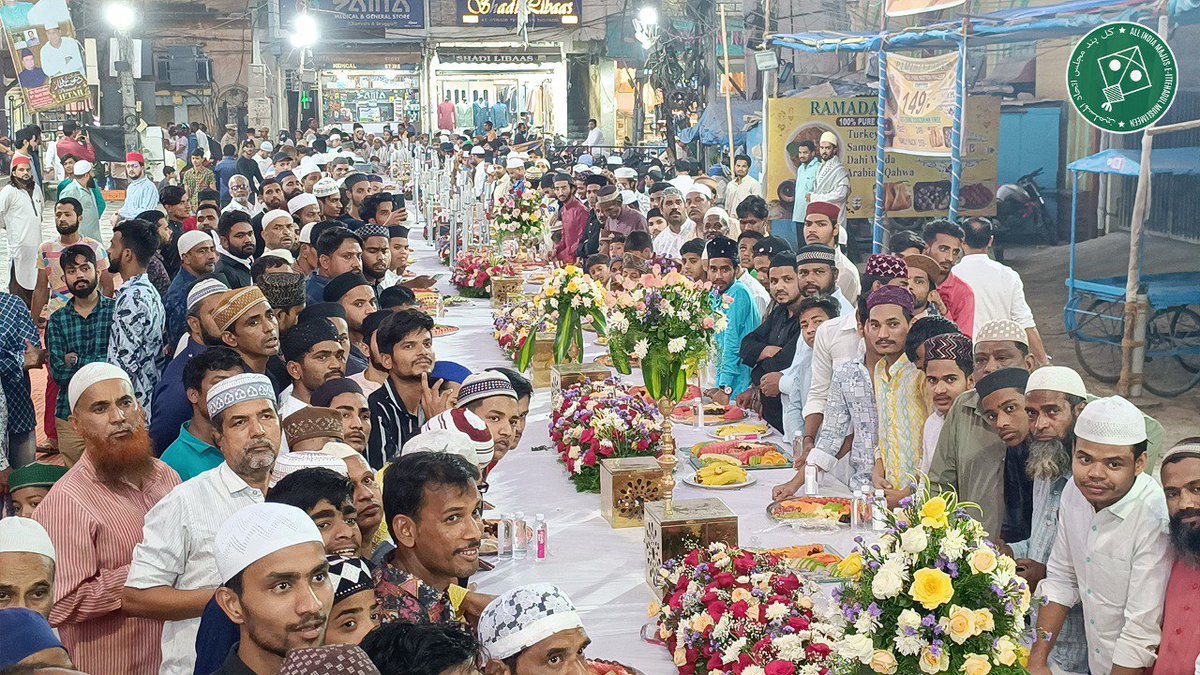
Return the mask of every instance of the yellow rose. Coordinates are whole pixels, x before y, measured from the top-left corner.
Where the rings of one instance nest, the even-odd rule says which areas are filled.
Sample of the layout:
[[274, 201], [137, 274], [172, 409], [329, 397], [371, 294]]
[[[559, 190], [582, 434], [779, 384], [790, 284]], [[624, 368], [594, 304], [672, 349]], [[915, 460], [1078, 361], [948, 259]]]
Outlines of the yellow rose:
[[855, 551], [843, 559], [836, 567], [836, 573], [838, 577], [848, 579], [857, 580], [860, 575], [863, 568], [863, 560], [860, 553]]
[[894, 656], [890, 651], [880, 650], [875, 650], [872, 655], [869, 665], [872, 671], [884, 675], [893, 675], [897, 669], [897, 662]]
[[948, 525], [947, 510], [947, 505], [945, 501], [942, 497], [938, 496], [927, 501], [921, 508], [921, 524], [928, 528], [939, 529], [944, 528]]
[[1023, 613], [1029, 610], [1031, 603], [1031, 592], [1029, 586], [1026, 584], [1021, 587], [1020, 608]]
[[974, 612], [974, 618], [976, 634], [993, 631], [995, 627], [994, 618], [991, 611], [987, 609], [981, 609]]
[[921, 651], [919, 662], [919, 666], [921, 671], [930, 675], [946, 671], [949, 666], [949, 658], [945, 649], [939, 650], [939, 655], [935, 656], [931, 648], [927, 646]]
[[996, 661], [1000, 664], [1006, 666], [1012, 666], [1018, 661], [1019, 655], [1019, 645], [1008, 636], [1002, 636], [997, 640], [996, 647], [994, 654]]
[[681, 643], [673, 653], [673, 662], [676, 667], [681, 667], [687, 664], [686, 652]]
[[941, 570], [926, 568], [914, 572], [913, 581], [909, 591], [910, 596], [928, 610], [933, 610], [949, 601], [953, 596], [954, 590], [950, 576]]
[[694, 617], [693, 621], [691, 623], [691, 628], [694, 632], [703, 633], [708, 628], [714, 625], [714, 623], [710, 615], [706, 612], [702, 612]]
[[571, 264], [567, 264], [563, 269], [568, 275], [572, 275], [579, 271], [577, 267]]
[[969, 564], [972, 570], [977, 573], [986, 574], [990, 573], [997, 568], [997, 560], [995, 552], [990, 548], [986, 546], [981, 546], [970, 553], [969, 560]]
[[747, 589], [738, 587], [731, 594], [731, 599], [733, 602], [744, 601], [749, 603], [753, 600], [753, 596]]
[[653, 617], [657, 615], [661, 611], [662, 607], [657, 601], [651, 601], [648, 607], [648, 616]]
[[1026, 668], [1027, 670], [1029, 659], [1029, 650], [1022, 645], [1018, 645], [1017, 648], [1018, 662], [1022, 668]]
[[971, 610], [959, 606], [951, 605], [948, 616], [944, 619], [946, 632], [955, 643], [961, 644], [971, 637], [976, 634], [975, 615]]
[[992, 668], [986, 656], [978, 654], [967, 654], [963, 664], [959, 669], [966, 675], [988, 675]]

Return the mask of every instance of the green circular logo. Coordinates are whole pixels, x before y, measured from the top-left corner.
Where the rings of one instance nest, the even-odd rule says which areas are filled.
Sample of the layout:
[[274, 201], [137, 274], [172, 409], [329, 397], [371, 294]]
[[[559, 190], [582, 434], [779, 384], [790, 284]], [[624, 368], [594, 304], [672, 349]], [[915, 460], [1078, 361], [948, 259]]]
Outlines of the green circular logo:
[[1089, 32], [1073, 49], [1067, 68], [1067, 83], [1069, 95], [1075, 108], [1088, 123], [1102, 130], [1117, 133], [1131, 133], [1145, 128], [1164, 115], [1173, 102], [1177, 88], [1177, 69], [1175, 57], [1167, 43], [1153, 30], [1133, 22], [1116, 22], [1103, 25]]

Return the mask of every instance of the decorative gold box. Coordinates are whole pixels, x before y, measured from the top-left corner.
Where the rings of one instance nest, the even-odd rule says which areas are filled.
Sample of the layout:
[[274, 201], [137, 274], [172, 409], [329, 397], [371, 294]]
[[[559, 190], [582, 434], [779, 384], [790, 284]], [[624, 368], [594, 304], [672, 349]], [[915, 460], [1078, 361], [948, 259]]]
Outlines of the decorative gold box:
[[553, 345], [556, 332], [537, 332], [534, 337], [535, 341], [534, 352], [531, 363], [531, 380], [533, 388], [538, 389], [550, 386], [554, 364]]
[[498, 309], [504, 306], [510, 297], [521, 293], [523, 288], [523, 279], [519, 276], [513, 277], [494, 277], [490, 280], [491, 286], [491, 293], [492, 307]]
[[562, 391], [578, 383], [586, 381], [602, 381], [612, 376], [612, 372], [608, 367], [595, 363], [560, 363], [552, 366], [550, 376], [551, 398], [552, 410], [557, 410], [561, 403]]
[[600, 462], [600, 496], [602, 516], [616, 529], [643, 526], [643, 504], [661, 499], [661, 482], [662, 472], [657, 461], [652, 457], [607, 458]]
[[646, 502], [644, 506], [645, 560], [646, 581], [658, 597], [663, 597], [664, 589], [659, 573], [664, 561], [683, 556], [693, 548], [706, 546], [714, 542], [722, 542], [732, 546], [738, 545], [738, 516], [719, 499], [713, 498], [685, 500], [674, 500], [671, 514], [665, 514], [665, 501]]

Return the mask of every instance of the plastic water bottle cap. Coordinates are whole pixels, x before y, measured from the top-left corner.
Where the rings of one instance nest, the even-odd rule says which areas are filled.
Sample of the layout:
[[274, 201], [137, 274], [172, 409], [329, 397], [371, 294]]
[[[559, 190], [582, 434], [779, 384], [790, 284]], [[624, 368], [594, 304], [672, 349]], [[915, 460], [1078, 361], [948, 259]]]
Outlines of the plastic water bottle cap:
[[545, 518], [543, 514], [539, 513], [535, 515], [535, 519], [538, 520], [544, 520]]

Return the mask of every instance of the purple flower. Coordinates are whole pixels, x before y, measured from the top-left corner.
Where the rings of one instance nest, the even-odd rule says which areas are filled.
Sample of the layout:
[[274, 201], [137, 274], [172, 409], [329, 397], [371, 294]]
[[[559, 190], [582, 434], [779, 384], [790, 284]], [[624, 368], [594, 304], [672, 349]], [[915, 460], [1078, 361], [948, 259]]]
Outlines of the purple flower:
[[922, 619], [921, 625], [926, 628], [932, 627], [936, 625], [936, 617], [931, 614], [926, 614]]
[[882, 612], [881, 608], [874, 602], [873, 602], [868, 606], [867, 611], [872, 617], [877, 619], [881, 616]]

